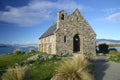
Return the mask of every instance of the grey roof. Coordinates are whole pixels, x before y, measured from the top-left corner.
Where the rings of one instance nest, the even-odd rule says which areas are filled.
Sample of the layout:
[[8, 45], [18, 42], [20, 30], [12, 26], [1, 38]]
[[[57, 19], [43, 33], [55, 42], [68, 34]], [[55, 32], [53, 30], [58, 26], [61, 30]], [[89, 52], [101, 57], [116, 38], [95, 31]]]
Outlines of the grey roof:
[[48, 29], [39, 39], [46, 37], [50, 35], [54, 34], [54, 32], [55, 32], [57, 28], [57, 24], [55, 24], [50, 27]]

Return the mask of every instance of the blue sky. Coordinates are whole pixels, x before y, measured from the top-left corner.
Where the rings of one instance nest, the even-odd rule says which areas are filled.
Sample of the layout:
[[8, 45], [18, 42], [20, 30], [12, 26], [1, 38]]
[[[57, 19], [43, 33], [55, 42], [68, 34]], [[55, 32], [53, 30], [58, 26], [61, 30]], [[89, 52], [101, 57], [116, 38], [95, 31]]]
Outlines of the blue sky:
[[68, 14], [69, 15], [77, 8], [79, 9], [82, 14], [86, 19], [88, 22], [92, 27], [96, 33], [97, 35], [97, 39], [111, 39], [120, 40], [120, 0], [0, 0], [0, 43], [18, 44], [31, 43], [38, 43], [38, 39], [52, 24], [56, 23], [57, 16], [57, 12], [61, 10], [65, 10]]

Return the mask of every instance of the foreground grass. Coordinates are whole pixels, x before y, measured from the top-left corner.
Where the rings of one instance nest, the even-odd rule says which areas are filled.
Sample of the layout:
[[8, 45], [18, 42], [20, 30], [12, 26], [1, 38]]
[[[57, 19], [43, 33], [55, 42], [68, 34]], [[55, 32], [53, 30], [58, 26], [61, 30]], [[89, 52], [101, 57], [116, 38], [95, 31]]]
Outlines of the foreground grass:
[[[43, 60], [38, 60], [32, 63], [26, 63], [22, 64], [25, 65], [29, 66], [30, 70], [31, 68], [31, 72], [32, 76], [31, 74], [31, 79], [28, 80], [48, 80], [52, 79], [51, 78], [55, 73], [55, 69], [59, 64], [61, 61], [62, 60], [54, 59], [50, 59], [52, 60], [41, 61]], [[12, 74], [9, 74], [16, 71], [9, 72], [5, 72], [6, 69], [10, 67], [11, 70], [11, 67], [15, 66], [15, 63], [17, 63], [21, 64], [22, 61], [28, 58], [28, 56], [31, 56], [29, 55], [24, 55], [26, 54], [22, 55], [11, 55], [13, 54], [8, 55], [0, 56], [0, 65], [1, 75], [0, 77], [4, 77], [4, 79], [6, 80], [8, 79], [5, 79], [6, 75], [8, 78], [12, 78], [8, 76], [12, 75]], [[23, 80], [27, 80], [28, 79], [21, 79]], [[19, 80], [15, 78], [14, 80]], [[17, 77], [15, 76], [13, 75], [14, 76], [12, 77]], [[1, 78], [0, 80], [2, 80]]]
[[[40, 52], [35, 52], [35, 53], [27, 53], [27, 54], [5, 54], [5, 55], [0, 55], [0, 68], [7, 68], [8, 67], [14, 66], [17, 63], [17, 64], [21, 64], [22, 62], [23, 61], [30, 57], [31, 56], [36, 54], [41, 54]], [[42, 53], [43, 54], [43, 53]]]
[[3, 73], [3, 71], [4, 73], [7, 68], [15, 66], [17, 64], [21, 64], [22, 61], [27, 59], [30, 55], [26, 54], [18, 54], [20, 55], [12, 54], [8, 54], [4, 55], [0, 55], [0, 77]]
[[44, 61], [45, 62], [39, 61], [36, 62], [32, 65], [33, 71], [32, 70], [33, 75], [33, 80], [50, 80], [55, 73], [55, 68], [58, 67], [61, 61], [62, 60], [56, 60], [52, 59], [54, 60]]
[[[82, 77], [84, 77], [81, 79], [85, 80], [83, 79], [84, 78], [90, 78], [91, 76], [91, 74], [89, 72], [90, 69], [88, 65], [89, 65], [88, 61], [84, 58], [77, 58], [76, 60], [71, 58], [67, 59], [69, 58], [61, 59], [53, 58], [49, 60], [37, 60], [35, 61], [22, 64], [24, 68], [25, 65], [26, 66], [31, 69], [30, 72], [28, 71], [30, 74], [30, 78], [29, 80], [51, 80], [49, 79], [54, 78], [52, 77], [56, 75], [59, 73], [55, 70], [58, 70], [58, 68], [62, 70], [66, 66], [67, 71], [71, 72], [71, 70], [75, 71], [78, 70], [78, 74], [81, 75], [80, 78]], [[9, 67], [13, 67], [12, 69], [15, 70], [13, 69], [17, 70], [15, 66], [14, 68], [15, 65], [16, 63], [21, 64], [22, 61], [27, 59], [27, 58], [32, 55], [29, 54], [24, 54], [20, 55], [20, 54], [18, 55], [10, 54], [8, 55], [4, 55], [0, 56], [0, 70], [4, 70], [8, 68], [9, 70]], [[12, 76], [9, 71], [5, 72], [1, 71], [1, 75], [0, 77], [2, 77], [6, 78], [6, 75], [9, 78], [9, 74], [10, 75]], [[23, 68], [23, 71], [21, 71], [21, 73], [24, 72], [25, 71]], [[22, 78], [21, 80], [28, 80], [26, 79]], [[40, 54], [45, 55], [47, 54], [41, 53]], [[19, 80], [17, 79], [12, 79], [15, 80]], [[6, 79], [6, 80], [10, 80], [10, 79]], [[63, 65], [63, 66], [60, 65], [64, 64]], [[75, 68], [73, 69], [72, 68], [72, 67]], [[25, 76], [23, 75], [22, 75], [23, 77]], [[4, 80], [2, 79], [0, 79], [0, 80]], [[82, 71], [81, 73], [79, 72]], [[38, 54], [40, 53], [36, 53]], [[58, 80], [57, 78], [56, 80]], [[72, 80], [71, 78], [70, 80]], [[92, 79], [88, 79], [90, 80]], [[68, 61], [70, 62], [67, 62]], [[84, 67], [81, 67], [82, 66]], [[71, 66], [71, 69], [70, 68]]]
[[30, 73], [32, 72], [30, 72], [31, 70], [29, 67], [25, 66], [15, 66], [14, 68], [10, 68], [6, 70], [8, 71], [4, 73], [2, 77], [2, 80], [32, 80], [31, 77]]
[[80, 54], [75, 56], [71, 59], [68, 59], [62, 62], [58, 68], [57, 68], [56, 72], [57, 72], [53, 78], [51, 79], [54, 80], [94, 80], [93, 75], [91, 75], [90, 70], [91, 70], [89, 66], [90, 64], [88, 60], [86, 59], [84, 55], [80, 55]]
[[120, 64], [120, 51], [110, 51], [109, 54], [109, 60], [116, 62], [119, 62]]
[[20, 62], [28, 58], [30, 55], [24, 54], [19, 55], [11, 54], [6, 54], [8, 55], [4, 55], [0, 56], [0, 67], [5, 67], [14, 65], [16, 63], [22, 63]]
[[105, 54], [103, 53], [98, 53], [98, 56], [108, 56], [110, 61], [116, 62], [120, 63], [120, 51], [114, 50], [110, 50], [109, 52]]

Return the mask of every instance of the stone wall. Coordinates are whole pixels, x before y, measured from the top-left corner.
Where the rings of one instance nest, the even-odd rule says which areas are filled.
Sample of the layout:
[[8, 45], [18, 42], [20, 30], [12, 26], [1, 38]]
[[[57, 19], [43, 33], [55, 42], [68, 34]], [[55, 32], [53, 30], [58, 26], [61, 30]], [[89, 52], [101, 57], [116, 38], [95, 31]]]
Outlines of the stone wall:
[[[74, 49], [73, 43], [74, 45], [74, 39], [75, 35], [78, 35], [80, 40], [80, 51], [76, 53], [88, 54], [86, 53], [95, 53], [96, 39], [96, 35], [92, 28], [91, 27], [85, 19], [81, 14], [79, 11], [80, 10], [76, 10], [70, 15], [68, 17], [66, 12], [62, 10], [62, 11], [59, 12], [57, 18], [57, 29], [55, 33], [53, 34], [55, 35], [50, 35], [50, 36], [40, 39], [39, 50], [39, 51], [44, 52], [50, 53], [53, 54], [61, 54], [59, 55], [69, 53], [74, 53], [73, 47]], [[64, 18], [60, 18], [63, 16], [64, 14]]]
[[39, 44], [40, 42], [39, 47], [39, 51], [48, 53], [52, 54], [56, 54], [56, 36], [54, 35], [50, 35], [50, 36], [40, 39], [40, 40]]
[[[77, 53], [84, 53], [84, 54], [88, 53], [92, 53], [94, 52], [95, 54], [96, 35], [90, 26], [78, 10], [77, 9], [74, 13], [69, 16], [66, 16], [66, 12], [64, 11], [59, 13], [58, 18], [58, 29], [56, 33], [56, 49], [58, 50], [56, 50], [58, 54], [69, 53], [74, 53], [73, 50], [73, 37], [77, 34], [79, 35], [80, 41], [80, 51]], [[59, 18], [61, 14], [65, 14], [65, 16], [64, 20], [60, 20], [60, 18]], [[68, 41], [64, 42], [64, 36], [66, 36], [66, 40]]]

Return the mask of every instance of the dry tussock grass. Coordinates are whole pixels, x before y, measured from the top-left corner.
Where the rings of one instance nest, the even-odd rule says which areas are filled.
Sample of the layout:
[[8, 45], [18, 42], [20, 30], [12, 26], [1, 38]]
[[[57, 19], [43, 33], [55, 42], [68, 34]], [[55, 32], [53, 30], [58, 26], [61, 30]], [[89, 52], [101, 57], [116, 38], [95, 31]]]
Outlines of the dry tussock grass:
[[17, 66], [14, 68], [9, 68], [6, 73], [3, 74], [2, 79], [3, 80], [31, 80], [29, 79], [30, 77], [30, 70], [27, 66], [21, 67], [22, 66]]
[[94, 80], [93, 76], [89, 73], [89, 67], [88, 67], [90, 64], [87, 59], [86, 59], [84, 55], [75, 55], [72, 59], [68, 59], [64, 61], [63, 60], [63, 64], [62, 62], [58, 68], [57, 68], [55, 76], [50, 80]]

